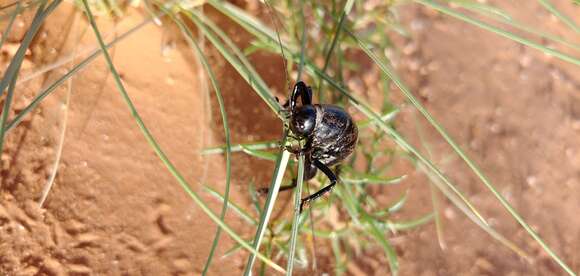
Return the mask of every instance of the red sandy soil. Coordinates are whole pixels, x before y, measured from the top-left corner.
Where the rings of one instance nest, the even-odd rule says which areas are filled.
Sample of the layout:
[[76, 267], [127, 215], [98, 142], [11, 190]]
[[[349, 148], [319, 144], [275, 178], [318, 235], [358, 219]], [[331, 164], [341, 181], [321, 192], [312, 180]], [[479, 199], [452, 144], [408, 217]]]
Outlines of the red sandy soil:
[[[99, 58], [51, 96], [17, 128], [8, 134], [2, 158], [0, 196], [0, 275], [199, 275], [204, 265], [216, 227], [182, 190], [148, 145], [116, 88], [103, 59]], [[397, 68], [426, 106], [485, 172], [501, 192], [559, 255], [576, 271], [580, 271], [580, 222], [577, 218], [580, 199], [580, 68], [461, 22], [415, 6], [401, 7], [403, 21], [412, 31], [409, 39], [397, 38]], [[201, 156], [201, 148], [224, 143], [215, 97], [206, 94], [197, 61], [174, 27], [164, 28], [149, 24], [111, 51], [126, 88], [145, 122], [173, 163], [217, 213], [220, 209], [220, 203], [203, 192], [203, 185], [224, 188], [224, 159], [220, 156]], [[535, 263], [529, 264], [495, 241], [448, 203], [442, 202], [444, 249], [439, 246], [433, 223], [391, 238], [400, 256], [401, 275], [562, 275], [562, 271], [514, 221], [434, 131], [422, 123], [434, 159], [469, 196], [493, 226], [528, 252]], [[281, 128], [279, 122], [237, 74], [208, 44], [208, 51], [224, 93], [234, 143], [278, 139]], [[75, 19], [74, 10], [66, 2], [52, 14], [35, 40], [22, 71], [22, 77], [75, 51], [80, 52], [96, 46], [93, 34], [83, 18]], [[237, 202], [248, 203], [248, 183], [265, 186], [273, 167], [271, 163], [256, 160], [244, 155], [234, 155], [232, 198]], [[521, 5], [501, 4], [517, 18], [580, 43], [580, 39], [536, 4]], [[431, 211], [430, 190], [424, 177], [411, 171], [405, 187], [411, 187], [410, 200], [398, 218], [408, 218]], [[55, 184], [43, 209], [36, 204], [52, 168], [62, 127], [67, 86], [72, 86], [63, 154]], [[66, 71], [69, 64], [17, 86], [14, 108], [17, 113], [27, 105], [35, 94]], [[247, 253], [241, 253], [225, 258], [219, 257], [234, 244], [225, 233], [222, 238], [209, 275], [240, 274]], [[354, 275], [385, 275], [389, 266], [378, 248], [349, 262], [348, 273]], [[255, 53], [250, 60], [270, 85], [283, 92], [284, 84], [281, 59]], [[100, 19], [99, 26], [108, 39], [140, 22], [144, 15], [133, 11], [116, 23]], [[5, 68], [29, 23], [25, 15], [19, 19], [2, 52], [1, 65]], [[405, 107], [398, 123], [408, 138], [418, 146], [412, 108]], [[249, 37], [241, 34], [232, 22], [218, 17], [216, 21], [241, 45], [247, 45]], [[253, 231], [233, 215], [225, 220], [242, 234]], [[571, 15], [580, 13], [580, 7], [561, 3], [564, 11]], [[331, 262], [327, 264], [329, 273], [333, 271]]]

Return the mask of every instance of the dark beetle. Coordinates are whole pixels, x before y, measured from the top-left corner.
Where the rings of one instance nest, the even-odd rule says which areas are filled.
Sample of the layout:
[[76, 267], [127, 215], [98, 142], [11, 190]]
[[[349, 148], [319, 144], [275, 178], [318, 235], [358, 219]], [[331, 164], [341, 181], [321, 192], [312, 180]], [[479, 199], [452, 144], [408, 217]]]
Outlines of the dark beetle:
[[[299, 150], [291, 151], [296, 154], [301, 153], [305, 155], [305, 165], [304, 180], [312, 179], [319, 168], [330, 180], [330, 184], [317, 192], [301, 200], [300, 212], [305, 204], [316, 199], [331, 191], [337, 181], [337, 177], [329, 167], [337, 164], [344, 160], [354, 151], [358, 137], [358, 130], [356, 125], [348, 113], [340, 107], [335, 105], [321, 104], [312, 104], [312, 89], [300, 80], [294, 87], [289, 103], [290, 119], [290, 128], [293, 134], [297, 138], [306, 140], [305, 146]], [[293, 185], [282, 187], [281, 190], [291, 189], [297, 185], [293, 180]], [[297, 106], [298, 96], [301, 98], [302, 106]]]

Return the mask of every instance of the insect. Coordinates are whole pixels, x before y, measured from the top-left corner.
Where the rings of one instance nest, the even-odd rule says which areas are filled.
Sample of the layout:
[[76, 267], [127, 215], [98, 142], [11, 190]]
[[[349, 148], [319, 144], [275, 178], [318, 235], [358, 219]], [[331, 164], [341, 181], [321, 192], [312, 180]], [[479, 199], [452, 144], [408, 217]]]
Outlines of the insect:
[[[302, 212], [304, 205], [330, 192], [337, 182], [337, 176], [329, 167], [336, 165], [345, 159], [354, 151], [358, 137], [358, 129], [350, 115], [341, 107], [328, 104], [312, 104], [312, 89], [300, 80], [294, 87], [289, 102], [290, 120], [289, 124], [291, 132], [298, 139], [306, 141], [304, 147], [297, 150], [289, 149], [293, 154], [305, 154], [305, 164], [304, 181], [312, 179], [320, 169], [330, 180], [330, 184], [313, 194], [301, 200], [300, 212]], [[280, 190], [288, 190], [296, 187], [295, 179], [291, 185], [281, 187]], [[301, 99], [301, 105], [297, 106], [298, 97]]]

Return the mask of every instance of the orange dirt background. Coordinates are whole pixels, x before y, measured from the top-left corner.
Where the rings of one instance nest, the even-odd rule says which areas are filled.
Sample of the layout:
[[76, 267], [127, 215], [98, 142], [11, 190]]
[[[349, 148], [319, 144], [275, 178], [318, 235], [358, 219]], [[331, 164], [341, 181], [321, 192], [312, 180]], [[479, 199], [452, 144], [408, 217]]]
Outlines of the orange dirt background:
[[[8, 134], [2, 157], [0, 196], [0, 275], [197, 275], [201, 273], [216, 227], [181, 189], [147, 144], [116, 88], [103, 59], [99, 58], [46, 100], [20, 126]], [[411, 29], [411, 38], [394, 37], [397, 68], [426, 106], [477, 163], [521, 214], [575, 271], [580, 271], [580, 199], [580, 68], [418, 6], [401, 6], [402, 22]], [[215, 97], [206, 95], [197, 61], [174, 27], [161, 28], [151, 23], [110, 51], [125, 85], [143, 119], [166, 153], [193, 187], [217, 213], [220, 203], [203, 192], [203, 185], [224, 189], [224, 159], [220, 156], [200, 156], [200, 149], [224, 143]], [[564, 274], [512, 219], [434, 131], [422, 123], [435, 160], [473, 200], [493, 226], [528, 252], [535, 263], [528, 264], [492, 239], [444, 200], [444, 251], [440, 246], [432, 223], [391, 237], [400, 257], [401, 275], [559, 275]], [[234, 143], [278, 139], [282, 126], [261, 101], [208, 43], [206, 47], [224, 93]], [[21, 78], [76, 51], [80, 54], [96, 45], [91, 29], [67, 2], [52, 14], [34, 42], [22, 68]], [[266, 186], [274, 165], [237, 154], [233, 158], [232, 200], [248, 204], [248, 182]], [[500, 3], [513, 17], [580, 43], [578, 35], [564, 27], [537, 4]], [[409, 201], [398, 219], [412, 218], [431, 210], [430, 190], [424, 177], [410, 169], [404, 185], [411, 188]], [[55, 184], [43, 209], [36, 204], [53, 166], [64, 115], [64, 104], [68, 85], [72, 88], [63, 154]], [[20, 112], [41, 89], [62, 75], [70, 65], [66, 65], [17, 86], [13, 112]], [[384, 275], [389, 269], [381, 250], [371, 250], [349, 262], [348, 275]], [[281, 59], [256, 53], [249, 58], [259, 72], [276, 91], [283, 91], [285, 81]], [[245, 262], [246, 252], [223, 258], [219, 257], [234, 244], [224, 233], [209, 275], [239, 274]], [[142, 21], [143, 14], [132, 10], [120, 21], [99, 20], [99, 27], [108, 39]], [[30, 21], [31, 10], [18, 20], [2, 52], [2, 69], [7, 66]], [[409, 139], [419, 146], [412, 107], [405, 106], [397, 123]], [[209, 12], [241, 47], [250, 41], [232, 22]], [[366, 76], [376, 75], [376, 68], [350, 79], [364, 90], [373, 85]], [[242, 234], [253, 231], [232, 214], [226, 221]], [[580, 14], [580, 7], [560, 1], [559, 6], [569, 15]], [[331, 257], [316, 274], [333, 271]]]

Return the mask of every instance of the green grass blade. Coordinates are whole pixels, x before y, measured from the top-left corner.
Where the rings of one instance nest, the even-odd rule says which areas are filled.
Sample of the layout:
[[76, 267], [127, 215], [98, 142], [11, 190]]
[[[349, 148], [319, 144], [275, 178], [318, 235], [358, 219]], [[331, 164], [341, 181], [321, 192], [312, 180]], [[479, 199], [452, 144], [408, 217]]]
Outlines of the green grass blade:
[[4, 140], [6, 132], [5, 128], [8, 118], [13, 97], [19, 70], [24, 59], [25, 53], [36, 34], [47, 16], [60, 4], [61, 0], [54, 0], [45, 10], [46, 1], [39, 6], [34, 18], [21, 43], [16, 53], [12, 59], [0, 83], [0, 94], [1, 96], [7, 87], [7, 95], [5, 99], [0, 120], [0, 153], [4, 152], [3, 151]]
[[[400, 111], [398, 108], [397, 108], [388, 112], [381, 116], [380, 115], [380, 120], [385, 123], [389, 123], [389, 122], [393, 121]], [[375, 123], [375, 119], [368, 119], [364, 120], [360, 121], [362, 122], [357, 122], [357, 125], [359, 129], [364, 129], [374, 124]]]
[[[230, 3], [219, 0], [207, 0], [207, 3], [221, 12], [237, 23], [249, 32], [255, 36], [261, 39], [266, 39], [269, 43], [279, 44], [276, 40], [276, 33], [261, 22], [257, 20], [243, 10]], [[292, 49], [291, 53], [297, 52], [297, 49]], [[283, 51], [287, 51], [286, 47]]]
[[510, 27], [516, 28], [529, 33], [545, 38], [545, 39], [560, 43], [576, 50], [580, 50], [580, 45], [571, 42], [566, 40], [559, 36], [553, 34], [540, 31], [535, 28], [530, 27], [523, 24], [515, 20], [505, 12], [498, 8], [496, 8], [487, 4], [483, 4], [471, 1], [455, 0], [452, 2], [459, 6], [476, 12]]
[[350, 178], [343, 177], [342, 176], [341, 181], [347, 184], [360, 184], [365, 183], [370, 184], [391, 185], [400, 183], [400, 182], [406, 178], [406, 175], [391, 177], [381, 177], [376, 175], [366, 174], [357, 174], [354, 179]]
[[514, 34], [478, 20], [461, 13], [430, 0], [413, 0], [416, 2], [441, 12], [448, 15], [476, 26], [483, 29], [494, 33], [509, 39], [551, 55], [568, 62], [576, 65], [580, 65], [580, 59], [560, 52]]
[[[384, 73], [388, 75], [399, 88], [405, 96], [430, 123], [453, 149], [464, 161], [477, 176], [493, 194], [514, 218], [541, 246], [566, 272], [570, 273], [572, 270], [564, 263], [529, 225], [525, 221], [519, 214], [499, 192], [479, 168], [467, 155], [450, 136], [446, 131], [430, 114], [413, 95], [410, 90], [402, 81], [390, 66], [376, 55], [361, 41], [357, 38], [354, 34], [350, 33], [353, 38], [357, 41], [360, 47], [380, 68]], [[416, 0], [423, 2], [423, 0]]]
[[408, 188], [404, 194], [388, 207], [382, 210], [378, 211], [372, 214], [376, 217], [382, 217], [396, 212], [402, 209], [402, 208], [405, 204], [407, 200], [409, 192]]
[[[258, 142], [241, 144], [231, 145], [231, 152], [238, 152], [246, 150], [263, 150], [270, 149], [279, 148], [279, 141], [267, 141], [263, 142]], [[214, 147], [203, 149], [201, 153], [202, 155], [221, 154], [225, 152], [225, 146], [221, 146], [217, 147]]]
[[297, 185], [295, 189], [295, 193], [294, 198], [295, 199], [294, 206], [294, 214], [291, 232], [290, 245], [289, 255], [288, 260], [286, 271], [286, 276], [291, 276], [293, 271], [294, 264], [294, 260], [296, 249], [296, 244], [297, 244], [300, 221], [300, 210], [302, 194], [302, 189], [304, 177], [304, 166], [305, 158], [303, 154], [299, 154], [298, 159], [298, 164]]
[[12, 14], [6, 27], [6, 28], [2, 34], [2, 36], [0, 39], [0, 49], [2, 49], [2, 47], [11, 30], [16, 17], [20, 12], [21, 10], [21, 2], [19, 1], [16, 6], [15, 10]]
[[[95, 59], [102, 53], [102, 48], [94, 51], [91, 55], [75, 66], [64, 75], [51, 84], [34, 98], [29, 105], [24, 108], [21, 112], [17, 114], [13, 120], [9, 122], [5, 128], [6, 133], [11, 130], [19, 124], [24, 118], [28, 114], [38, 106], [42, 101], [46, 97], [51, 94], [54, 90], [79, 71]], [[130, 35], [134, 33], [146, 25], [152, 22], [152, 18], [149, 18], [122, 34], [117, 37], [108, 44], [106, 46], [107, 49], [126, 38]]]
[[435, 189], [434, 185], [430, 185], [431, 200], [433, 209], [435, 226], [436, 233], [439, 245], [442, 250], [444, 250], [447, 248], [444, 237], [443, 232], [443, 222], [441, 219], [441, 209], [440, 198], [438, 195], [439, 192]]
[[473, 222], [495, 239], [530, 263], [532, 262], [529, 256], [520, 248], [488, 225], [482, 223], [479, 218], [474, 215], [469, 209], [455, 194], [448, 190], [447, 186], [441, 184], [439, 178], [433, 174], [430, 170], [426, 169], [422, 164], [419, 164], [418, 168], [426, 174], [433, 184], [461, 211]]
[[384, 250], [388, 260], [391, 273], [394, 276], [398, 275], [399, 266], [397, 258], [396, 252], [392, 246], [384, 236], [383, 232], [379, 228], [376, 224], [376, 222], [370, 218], [367, 220], [368, 225], [368, 229], [369, 233], [378, 243]]
[[[322, 72], [326, 73], [326, 69], [327, 70], [330, 63], [330, 60], [340, 36], [341, 31], [344, 23], [347, 16], [350, 12], [354, 4], [354, 0], [348, 0], [345, 4], [340, 16], [339, 21], [335, 29], [330, 47], [328, 51], [325, 56], [324, 65], [322, 69]], [[322, 90], [324, 85], [323, 79], [319, 77], [318, 85], [319, 97], [319, 102], [324, 102]]]
[[[226, 179], [222, 210], [220, 214], [220, 220], [224, 220], [228, 207], [230, 189], [231, 169], [231, 154], [230, 133], [225, 106], [220, 87], [212, 70], [203, 52], [196, 41], [193, 38], [194, 36], [186, 25], [177, 17], [167, 11], [165, 11], [178, 26], [184, 35], [191, 48], [195, 49], [196, 55], [201, 62], [209, 78], [214, 90], [219, 106], [224, 132], [226, 147], [225, 151], [226, 155]], [[218, 226], [208, 257], [203, 270], [202, 275], [206, 275], [210, 266], [221, 235], [221, 228]]]
[[222, 257], [222, 258], [226, 258], [235, 253], [236, 252], [238, 252], [243, 247], [239, 244], [235, 244], [233, 247], [227, 250], [224, 253]]
[[[257, 227], [258, 223], [256, 219], [255, 219], [246, 211], [240, 206], [231, 201], [230, 201], [228, 205], [228, 207], [234, 211], [234, 213], [247, 222], [252, 225], [256, 225]], [[217, 191], [211, 188], [212, 187], [204, 186], [205, 190], [211, 195], [215, 197], [219, 200], [223, 202], [224, 200], [224, 196], [223, 196]]]
[[162, 150], [144, 123], [136, 109], [123, 85], [120, 77], [112, 62], [102, 38], [86, 0], [81, 0], [89, 22], [93, 30], [105, 57], [109, 69], [114, 77], [116, 85], [124, 100], [128, 106], [141, 131], [152, 148], [164, 164], [186, 192], [203, 211], [217, 224], [237, 242], [250, 251], [254, 257], [256, 256], [278, 271], [285, 272], [285, 270], [254, 249], [238, 235], [214, 213], [210, 209], [203, 201], [196, 192], [193, 191], [185, 179], [177, 170]]
[[[210, 20], [203, 15], [195, 11], [187, 10], [186, 13], [193, 22], [203, 33], [228, 62], [236, 69], [240, 75], [244, 79], [275, 113], [280, 119], [284, 119], [281, 113], [282, 108], [272, 95], [267, 85], [247, 60], [241, 51], [222, 30]], [[235, 53], [233, 54], [227, 49], [228, 46]], [[211, 30], [211, 31], [206, 27], [207, 25]]]
[[243, 152], [251, 156], [255, 157], [259, 159], [274, 161], [276, 161], [277, 157], [277, 155], [271, 152], [262, 151], [256, 150], [251, 149], [244, 146], [242, 146], [242, 152]]
[[510, 27], [519, 29], [526, 32], [545, 38], [545, 39], [560, 43], [574, 49], [580, 50], [580, 45], [571, 42], [566, 40], [559, 36], [553, 34], [540, 31], [535, 28], [530, 27], [523, 24], [515, 20], [509, 15], [502, 10], [498, 8], [485, 4], [475, 2], [471, 1], [457, 0], [453, 0], [452, 3], [469, 10], [471, 10], [487, 17], [493, 20], [497, 21]]
[[[299, 11], [301, 16], [301, 42], [300, 55], [300, 59], [298, 67], [297, 77], [296, 80], [299, 81], [302, 79], [302, 73], [304, 66], [304, 58], [307, 39], [306, 30], [306, 21], [304, 15], [304, 10], [303, 8], [304, 4], [304, 0], [300, 0], [300, 7]], [[282, 47], [282, 45], [279, 46]]]
[[[254, 250], [250, 255], [248, 259], [244, 274], [246, 276], [250, 276], [255, 262], [256, 256], [253, 252], [259, 252], [259, 249], [270, 218], [273, 210], [274, 204], [278, 195], [279, 191], [289, 159], [290, 154], [287, 150], [282, 150], [281, 155], [280, 153], [275, 167], [271, 185], [270, 185], [267, 197], [256, 233], [254, 238], [253, 249]], [[285, 132], [283, 140], [285, 142], [286, 138], [286, 134]]]
[[11, 81], [8, 87], [7, 95], [4, 101], [4, 103], [0, 120], [0, 153], [4, 152], [3, 151], [3, 149], [5, 134], [4, 127], [6, 123], [9, 114], [10, 114], [9, 110], [13, 96], [15, 87], [16, 79], [18, 78], [14, 77]]
[[340, 241], [339, 237], [333, 236], [331, 238], [331, 243], [333, 254], [335, 258], [335, 275], [339, 276], [344, 274], [345, 268], [346, 270], [346, 265], [342, 256]]
[[11, 61], [4, 74], [0, 83], [0, 94], [1, 96], [9, 85], [13, 78], [16, 78], [21, 64], [24, 58], [27, 49], [47, 16], [60, 4], [61, 0], [57, 0], [53, 2], [47, 7], [46, 6], [47, 1], [45, 0], [41, 4], [38, 8], [30, 27], [28, 29], [17, 51]]
[[573, 30], [577, 33], [580, 34], [580, 27], [569, 17], [563, 13], [558, 10], [549, 0], [538, 0], [545, 8], [560, 20], [570, 27]]
[[393, 213], [398, 211], [403, 207], [406, 202], [407, 198], [408, 198], [409, 190], [407, 190], [398, 200], [389, 207], [388, 206], [387, 210], [389, 213]]
[[402, 221], [392, 222], [387, 222], [387, 227], [393, 231], [399, 231], [411, 229], [427, 223], [431, 221], [434, 216], [433, 212], [428, 214], [415, 220], [400, 222]]
[[498, 8], [492, 6], [485, 3], [481, 3], [469, 0], [450, 0], [449, 2], [464, 8], [478, 13], [484, 15], [489, 16], [498, 17], [504, 20], [513, 21], [513, 18], [508, 14], [502, 10]]

